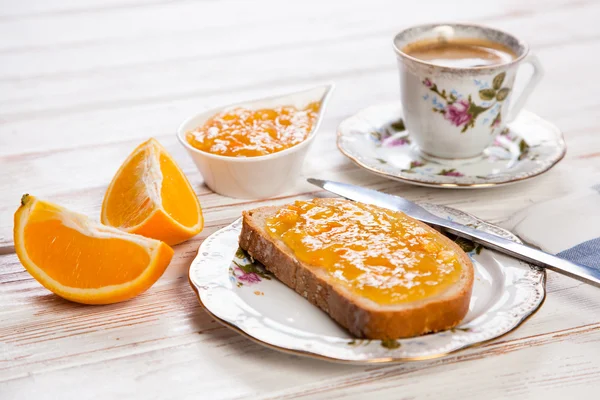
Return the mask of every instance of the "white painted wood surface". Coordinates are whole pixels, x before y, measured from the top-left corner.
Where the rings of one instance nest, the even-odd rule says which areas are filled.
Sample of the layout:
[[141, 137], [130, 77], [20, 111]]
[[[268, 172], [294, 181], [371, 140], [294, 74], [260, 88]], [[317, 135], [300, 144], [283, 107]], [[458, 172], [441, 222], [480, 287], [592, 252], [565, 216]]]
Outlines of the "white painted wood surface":
[[[294, 189], [269, 202], [248, 202], [216, 196], [202, 184], [202, 179], [173, 136], [182, 119], [202, 108], [330, 81], [338, 84], [321, 131], [302, 174], [357, 183], [415, 199], [453, 206], [500, 224], [524, 207], [600, 181], [600, 99], [600, 25], [600, 3], [590, 0], [507, 0], [488, 2], [471, 0], [402, 2], [377, 0], [318, 1], [54, 0], [0, 0], [0, 351], [0, 399], [219, 398], [365, 398], [414, 399], [516, 398], [521, 399], [597, 396], [600, 386], [600, 298], [598, 290], [556, 274], [548, 274], [548, 298], [540, 311], [516, 331], [491, 343], [437, 360], [388, 366], [348, 366], [290, 356], [262, 347], [213, 321], [200, 307], [187, 281], [187, 270], [199, 244], [208, 235], [238, 217], [243, 208], [310, 197], [315, 189], [299, 179]], [[334, 141], [336, 124], [362, 107], [397, 99], [397, 80], [391, 38], [396, 31], [411, 24], [444, 20], [474, 21], [508, 30], [529, 41], [545, 66], [547, 75], [527, 107], [563, 128], [568, 146], [567, 156], [555, 169], [537, 179], [504, 188], [473, 191], [452, 191], [414, 187], [376, 177], [355, 167], [336, 150]], [[123, 159], [137, 144], [151, 136], [157, 137], [176, 158], [193, 184], [204, 209], [206, 228], [198, 237], [176, 247], [176, 255], [164, 276], [146, 293], [127, 303], [94, 307], [68, 303], [46, 291], [24, 271], [12, 249], [12, 215], [25, 191], [96, 217], [105, 188]]]

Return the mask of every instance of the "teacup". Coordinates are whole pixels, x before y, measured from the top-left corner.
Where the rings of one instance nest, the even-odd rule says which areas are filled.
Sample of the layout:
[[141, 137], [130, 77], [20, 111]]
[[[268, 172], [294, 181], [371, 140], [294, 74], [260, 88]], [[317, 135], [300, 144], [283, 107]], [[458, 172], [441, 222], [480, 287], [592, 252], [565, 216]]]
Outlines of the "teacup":
[[[480, 155], [493, 141], [496, 136], [516, 117], [544, 73], [537, 57], [529, 53], [528, 45], [510, 34], [491, 28], [476, 25], [451, 23], [422, 25], [409, 28], [397, 34], [394, 39], [394, 46], [397, 56], [400, 75], [401, 100], [406, 128], [423, 155], [447, 159], [471, 158]], [[513, 86], [519, 66], [527, 63], [533, 67], [533, 72], [526, 85], [517, 97], [513, 92]], [[472, 41], [474, 51], [484, 51], [488, 45], [493, 58], [495, 50], [499, 53], [498, 59], [485, 59], [477, 65], [476, 57], [461, 53]], [[447, 46], [457, 45], [454, 54]]]

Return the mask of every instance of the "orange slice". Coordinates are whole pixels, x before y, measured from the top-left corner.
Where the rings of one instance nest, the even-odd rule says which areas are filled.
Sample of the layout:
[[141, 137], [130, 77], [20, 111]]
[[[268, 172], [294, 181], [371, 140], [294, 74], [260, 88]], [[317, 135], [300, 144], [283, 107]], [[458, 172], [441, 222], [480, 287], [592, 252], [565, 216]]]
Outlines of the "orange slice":
[[130, 233], [138, 234], [160, 240], [172, 245], [182, 242], [199, 233], [203, 227], [203, 220], [201, 207], [190, 183], [172, 158], [156, 140], [151, 139], [138, 146], [122, 165], [109, 185], [102, 204], [101, 220], [104, 224], [116, 227]]
[[143, 292], [155, 283], [165, 270], [174, 254], [173, 250], [163, 242], [123, 232], [115, 228], [104, 226], [89, 219], [85, 216], [25, 194], [14, 218], [14, 240], [16, 253], [26, 270], [41, 284], [59, 296], [72, 301], [88, 304], [107, 304], [127, 300]]

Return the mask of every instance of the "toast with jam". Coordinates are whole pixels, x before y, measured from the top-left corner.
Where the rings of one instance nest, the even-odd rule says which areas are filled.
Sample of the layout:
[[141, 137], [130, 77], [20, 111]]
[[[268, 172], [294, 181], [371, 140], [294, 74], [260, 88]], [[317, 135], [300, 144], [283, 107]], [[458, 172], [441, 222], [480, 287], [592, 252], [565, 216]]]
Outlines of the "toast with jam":
[[314, 199], [281, 206], [263, 207], [243, 212], [243, 225], [239, 241], [240, 246], [278, 279], [324, 311], [357, 338], [392, 339], [415, 336], [449, 329], [458, 325], [468, 312], [474, 277], [473, 266], [468, 256], [456, 243], [432, 228], [400, 212], [340, 199]]

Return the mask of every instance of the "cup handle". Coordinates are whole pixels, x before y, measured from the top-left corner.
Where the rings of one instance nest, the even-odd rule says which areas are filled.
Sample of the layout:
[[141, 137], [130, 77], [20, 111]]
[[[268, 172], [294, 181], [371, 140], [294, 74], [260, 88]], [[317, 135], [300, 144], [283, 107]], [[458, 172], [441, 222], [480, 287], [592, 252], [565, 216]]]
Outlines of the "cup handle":
[[507, 122], [511, 122], [516, 118], [531, 94], [543, 76], [544, 74], [544, 70], [538, 58], [534, 54], [530, 54], [523, 60], [523, 64], [529, 64], [533, 67], [533, 72], [527, 83], [519, 95], [511, 105]]

